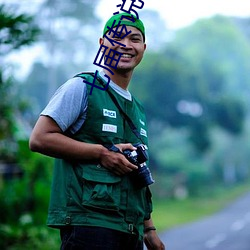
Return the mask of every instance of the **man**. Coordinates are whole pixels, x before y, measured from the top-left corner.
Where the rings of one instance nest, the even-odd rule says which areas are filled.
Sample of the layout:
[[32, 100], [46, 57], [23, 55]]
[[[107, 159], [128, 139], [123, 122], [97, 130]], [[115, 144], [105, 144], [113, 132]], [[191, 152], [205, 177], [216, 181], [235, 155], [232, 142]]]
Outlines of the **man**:
[[[135, 18], [134, 22], [128, 19], [121, 22], [118, 26], [118, 33], [126, 25], [129, 34], [122, 36], [114, 36], [109, 30], [115, 19], [117, 25], [123, 14], [111, 16], [104, 28], [103, 36], [100, 40], [100, 46], [122, 54], [116, 68], [112, 64], [99, 74], [99, 79], [94, 84], [100, 88], [93, 88], [90, 96], [91, 85], [84, 83], [93, 81], [93, 75], [83, 74], [84, 80], [80, 77], [74, 77], [61, 86], [41, 114], [35, 126], [30, 139], [30, 146], [31, 150], [56, 158], [48, 217], [48, 225], [60, 229], [62, 243], [60, 249], [85, 250], [139, 250], [143, 249], [143, 239], [148, 249], [164, 249], [164, 245], [158, 237], [150, 215], [152, 211], [150, 191], [148, 187], [137, 187], [137, 176], [132, 174], [137, 172], [139, 166], [130, 162], [123, 154], [124, 150], [134, 151], [138, 150], [134, 145], [139, 140], [132, 131], [128, 123], [110, 96], [110, 91], [123, 111], [128, 115], [140, 132], [140, 140], [147, 145], [147, 132], [145, 116], [142, 106], [130, 93], [127, 89], [131, 79], [133, 71], [140, 62], [146, 48], [144, 27], [142, 21]], [[110, 78], [108, 91], [101, 90], [108, 78]], [[116, 43], [110, 43], [111, 38]], [[108, 52], [104, 51], [106, 57]]]

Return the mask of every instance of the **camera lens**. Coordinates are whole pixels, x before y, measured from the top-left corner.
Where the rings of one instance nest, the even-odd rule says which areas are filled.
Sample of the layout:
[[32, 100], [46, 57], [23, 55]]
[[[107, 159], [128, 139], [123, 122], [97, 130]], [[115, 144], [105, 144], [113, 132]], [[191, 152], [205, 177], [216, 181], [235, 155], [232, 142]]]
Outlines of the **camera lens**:
[[146, 165], [145, 163], [145, 165], [139, 168], [138, 171], [138, 186], [141, 187], [145, 187], [150, 185], [154, 183], [155, 182], [152, 177], [152, 175], [149, 169]]
[[146, 162], [148, 159], [147, 146], [139, 143], [140, 144], [133, 145], [138, 149], [134, 151], [128, 150], [124, 150], [123, 153], [128, 160], [133, 164], [138, 166], [138, 170], [132, 171], [131, 174], [131, 178], [133, 178], [133, 181], [138, 188], [142, 188], [152, 184], [154, 181], [153, 179], [150, 171], [146, 164]]

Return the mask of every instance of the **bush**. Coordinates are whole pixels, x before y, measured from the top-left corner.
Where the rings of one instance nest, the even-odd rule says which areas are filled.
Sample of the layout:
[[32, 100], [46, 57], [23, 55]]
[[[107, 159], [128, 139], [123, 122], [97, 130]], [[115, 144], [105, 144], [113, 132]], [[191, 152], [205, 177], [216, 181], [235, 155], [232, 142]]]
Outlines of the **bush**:
[[46, 221], [50, 191], [52, 173], [53, 159], [42, 155], [30, 152], [28, 145], [28, 141], [19, 141], [19, 150], [17, 156], [17, 164], [23, 169], [24, 173], [21, 178], [14, 178], [4, 179], [0, 188], [0, 202], [1, 212], [4, 216], [1, 217], [0, 232], [0, 249], [9, 249], [13, 250], [24, 249], [58, 249], [59, 240], [57, 231], [46, 227]]

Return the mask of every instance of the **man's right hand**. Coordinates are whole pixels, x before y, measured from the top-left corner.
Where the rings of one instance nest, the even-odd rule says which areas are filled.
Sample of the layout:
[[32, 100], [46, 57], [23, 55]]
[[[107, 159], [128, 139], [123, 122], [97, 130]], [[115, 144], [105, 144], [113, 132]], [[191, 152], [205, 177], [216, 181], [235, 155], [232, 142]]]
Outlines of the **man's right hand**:
[[[109, 151], [108, 149], [104, 148], [101, 154], [100, 158], [100, 162], [102, 166], [103, 166], [112, 172], [118, 175], [123, 175], [135, 170], [139, 168], [135, 165], [129, 162], [126, 158], [122, 153], [112, 152], [114, 151]], [[131, 150], [132, 151], [137, 149], [132, 145], [133, 144], [127, 143], [125, 144], [116, 144], [115, 146], [122, 152], [127, 149]]]

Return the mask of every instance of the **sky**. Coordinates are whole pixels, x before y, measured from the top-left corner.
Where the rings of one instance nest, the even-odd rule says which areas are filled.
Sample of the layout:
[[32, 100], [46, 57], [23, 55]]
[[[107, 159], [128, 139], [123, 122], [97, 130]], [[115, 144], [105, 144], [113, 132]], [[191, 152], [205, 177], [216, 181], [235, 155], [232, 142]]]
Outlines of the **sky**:
[[[187, 26], [191, 24], [199, 18], [210, 17], [216, 14], [221, 14], [229, 16], [241, 16], [245, 17], [250, 16], [250, 0], [173, 0], [143, 0], [144, 4], [143, 10], [146, 9], [152, 9], [158, 11], [166, 23], [166, 27], [170, 29], [178, 29]], [[99, 0], [100, 2], [96, 8], [97, 12], [96, 12], [102, 20], [108, 19], [112, 14], [118, 10], [117, 5], [122, 3], [122, 0]], [[32, 10], [36, 3], [40, 3], [44, 0], [4, 0], [0, 0], [0, 3], [5, 3], [9, 4], [17, 2], [25, 6], [30, 10]], [[140, 0], [136, 0], [137, 5], [141, 5]], [[126, 0], [127, 3], [133, 0]], [[34, 4], [30, 5], [31, 1]]]
[[[250, 0], [173, 0], [144, 0], [144, 5], [143, 10], [149, 9], [150, 10], [155, 10], [160, 13], [161, 18], [165, 21], [165, 25], [167, 29], [171, 30], [175, 30], [190, 25], [200, 18], [210, 17], [216, 14], [220, 14], [228, 16], [250, 17]], [[100, 0], [99, 4], [96, 8], [96, 12], [97, 16], [101, 19], [103, 23], [119, 9], [116, 5], [121, 4], [123, 0]], [[34, 49], [33, 53], [30, 53], [30, 47], [28, 54], [24, 51], [22, 56], [12, 56], [11, 60], [18, 60], [18, 58], [26, 58], [25, 63], [22, 68], [22, 71], [25, 75], [29, 69], [34, 59], [40, 56], [43, 52], [38, 48]], [[30, 0], [19, 0], [19, 2], [25, 6], [30, 7], [27, 9], [31, 10], [30, 5]], [[17, 2], [17, 0], [0, 0], [0, 3], [8, 3]], [[43, 0], [32, 0], [32, 3], [39, 3]], [[142, 4], [137, 0], [137, 6]], [[128, 4], [132, 0], [126, 0]], [[138, 15], [141, 10], [137, 9]]]
[[[178, 29], [189, 25], [196, 21], [197, 19], [206, 17], [210, 17], [216, 14], [220, 14], [228, 16], [235, 16], [250, 17], [250, 0], [173, 0], [144, 0], [144, 5], [143, 9], [149, 9], [158, 11], [163, 19], [165, 20], [166, 26], [169, 29]], [[115, 5], [122, 3], [122, 0], [101, 0], [99, 5], [97, 9], [97, 13], [101, 18], [105, 20], [115, 12], [120, 9]], [[141, 3], [137, 1], [137, 5], [141, 7]], [[139, 14], [140, 10], [137, 9]], [[126, 0], [128, 2], [132, 0]]]

